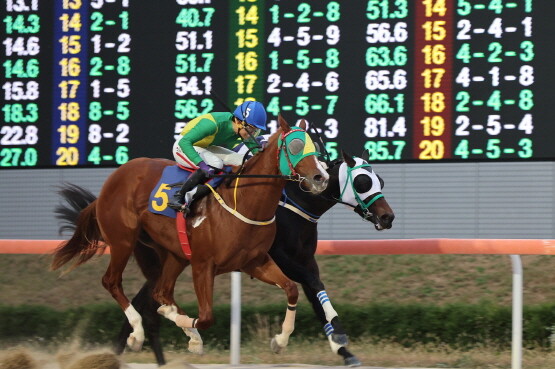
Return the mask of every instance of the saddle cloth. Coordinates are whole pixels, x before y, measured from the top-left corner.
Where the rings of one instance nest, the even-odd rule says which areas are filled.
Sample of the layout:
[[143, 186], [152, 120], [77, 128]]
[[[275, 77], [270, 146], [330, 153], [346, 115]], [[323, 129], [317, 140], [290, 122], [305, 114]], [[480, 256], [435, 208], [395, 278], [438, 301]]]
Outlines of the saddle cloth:
[[[168, 203], [174, 196], [181, 186], [177, 185], [174, 187], [169, 186], [172, 184], [181, 183], [187, 180], [191, 173], [190, 169], [185, 169], [176, 165], [165, 168], [157, 184], [153, 189], [149, 197], [149, 203], [148, 210], [153, 213], [162, 215], [176, 219], [176, 226], [182, 249], [186, 257], [190, 260], [191, 250], [187, 235], [185, 217], [180, 214], [177, 217], [177, 211], [168, 207]], [[222, 182], [223, 178], [214, 178], [207, 182], [215, 188]], [[226, 166], [225, 171], [228, 172], [232, 169]]]

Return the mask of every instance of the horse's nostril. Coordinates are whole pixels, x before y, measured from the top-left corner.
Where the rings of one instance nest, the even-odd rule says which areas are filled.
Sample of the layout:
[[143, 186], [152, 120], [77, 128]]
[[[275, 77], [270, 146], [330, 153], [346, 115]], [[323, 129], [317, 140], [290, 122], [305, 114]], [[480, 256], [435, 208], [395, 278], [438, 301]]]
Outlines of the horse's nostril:
[[323, 177], [323, 176], [319, 174], [317, 175], [316, 175], [313, 177], [314, 181], [320, 183], [318, 182], [322, 182], [324, 178]]
[[382, 222], [382, 223], [387, 224], [391, 224], [393, 221], [395, 217], [395, 215], [394, 214], [386, 213], [387, 214], [383, 214], [380, 218]]

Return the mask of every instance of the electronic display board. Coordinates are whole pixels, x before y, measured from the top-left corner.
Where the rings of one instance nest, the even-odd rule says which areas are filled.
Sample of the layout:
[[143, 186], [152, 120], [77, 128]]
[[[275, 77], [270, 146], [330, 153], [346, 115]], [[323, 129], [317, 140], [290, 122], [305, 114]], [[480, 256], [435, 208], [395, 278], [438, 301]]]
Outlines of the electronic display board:
[[555, 54], [553, 45], [555, 2], [535, 0], [386, 0], [314, 1], [272, 0], [177, 0], [155, 1], [123, 0], [4, 0], [2, 10], [2, 97], [0, 139], [0, 168], [115, 166], [140, 156], [172, 158], [172, 144], [187, 121], [202, 113], [225, 110], [251, 97], [267, 105], [270, 129], [275, 131], [278, 112], [291, 122], [303, 118], [319, 126], [329, 151], [335, 156], [341, 148], [358, 155], [366, 148], [373, 162], [555, 160], [555, 123], [552, 112]]

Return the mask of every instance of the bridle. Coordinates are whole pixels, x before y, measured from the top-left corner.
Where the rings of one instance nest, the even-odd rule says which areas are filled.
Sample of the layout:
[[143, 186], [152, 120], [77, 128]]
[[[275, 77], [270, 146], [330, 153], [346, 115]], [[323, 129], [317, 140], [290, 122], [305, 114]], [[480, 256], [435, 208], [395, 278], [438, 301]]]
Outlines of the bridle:
[[[318, 154], [315, 152], [301, 157], [296, 161], [295, 165], [293, 165], [289, 152], [288, 148], [286, 146], [286, 140], [289, 135], [295, 132], [306, 132], [301, 129], [291, 129], [288, 133], [283, 132], [281, 133], [276, 152], [277, 156], [278, 166], [280, 165], [280, 154], [282, 151], [285, 155], [287, 162], [288, 169], [292, 176], [301, 177], [294, 168], [299, 161], [305, 156]], [[281, 167], [280, 170], [283, 174], [286, 174], [281, 171]]]
[[[241, 173], [244, 168], [244, 161], [237, 174], [233, 174], [215, 175], [214, 177], [236, 177], [234, 189], [234, 201], [235, 205], [233, 209], [227, 205], [215, 190], [211, 186], [207, 184], [218, 202], [227, 211], [244, 222], [253, 225], [268, 225], [274, 222], [275, 216], [271, 219], [266, 221], [256, 221], [248, 218], [237, 212], [237, 190], [240, 177], [271, 178], [283, 178], [287, 180], [295, 180], [301, 182], [306, 179], [293, 169], [304, 157], [311, 155], [317, 155], [316, 149], [305, 151], [302, 155], [294, 154], [292, 160], [288, 148], [288, 142], [295, 138], [293, 136], [289, 139], [290, 135], [296, 132], [301, 132], [306, 134], [306, 131], [299, 129], [290, 129], [287, 133], [282, 132], [278, 140], [277, 151], [277, 158], [278, 168], [282, 174], [280, 175], [243, 175]], [[285, 155], [287, 171], [291, 174], [284, 173], [281, 163], [282, 153]], [[310, 136], [306, 135], [303, 141], [306, 146], [308, 137]]]
[[[260, 174], [241, 174], [244, 168], [247, 156], [246, 154], [239, 169], [236, 173], [220, 174], [211, 175], [211, 178], [280, 178], [291, 181], [301, 182], [306, 179], [299, 174], [295, 169], [295, 166], [305, 157], [311, 155], [317, 155], [318, 153], [314, 150], [302, 155], [293, 155], [296, 157], [292, 160], [287, 147], [287, 139], [292, 133], [299, 132], [306, 133], [306, 131], [301, 129], [291, 129], [290, 131], [281, 133], [278, 142], [276, 152], [278, 168], [282, 174], [276, 175], [266, 174], [268, 175]], [[287, 166], [280, 165], [281, 153], [283, 153], [286, 161]], [[304, 141], [306, 145], [306, 140]]]

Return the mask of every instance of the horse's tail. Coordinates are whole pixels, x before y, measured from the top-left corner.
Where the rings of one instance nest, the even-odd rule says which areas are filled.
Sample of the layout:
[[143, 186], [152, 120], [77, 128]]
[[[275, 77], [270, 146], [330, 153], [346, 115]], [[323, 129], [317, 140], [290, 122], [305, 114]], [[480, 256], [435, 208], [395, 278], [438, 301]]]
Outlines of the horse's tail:
[[59, 192], [62, 197], [66, 200], [67, 204], [58, 206], [55, 210], [56, 217], [63, 222], [60, 227], [60, 232], [67, 230], [74, 230], [72, 238], [60, 245], [54, 252], [54, 256], [51, 266], [52, 271], [58, 269], [73, 259], [77, 258], [76, 263], [68, 270], [71, 270], [87, 261], [95, 255], [100, 247], [104, 251], [105, 246], [102, 241], [103, 241], [96, 217], [96, 197], [90, 192], [75, 185], [69, 184], [65, 184]]
[[74, 184], [68, 183], [64, 183], [59, 189], [58, 194], [65, 200], [65, 204], [60, 204], [54, 209], [55, 216], [60, 222], [59, 234], [62, 235], [65, 231], [74, 232], [76, 228], [77, 220], [81, 211], [94, 201], [96, 197], [93, 193], [88, 190]]

